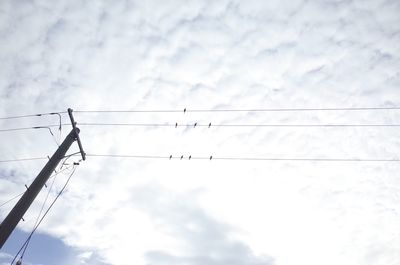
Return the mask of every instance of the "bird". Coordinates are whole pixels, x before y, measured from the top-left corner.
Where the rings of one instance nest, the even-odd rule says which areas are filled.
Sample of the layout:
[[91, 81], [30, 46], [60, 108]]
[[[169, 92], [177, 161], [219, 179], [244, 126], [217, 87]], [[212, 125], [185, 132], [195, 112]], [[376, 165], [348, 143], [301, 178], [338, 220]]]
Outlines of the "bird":
[[191, 159], [191, 155], [189, 155], [189, 161]]
[[210, 156], [210, 160], [212, 160], [212, 156]]
[[177, 128], [178, 124], [177, 122], [175, 125], [175, 128]]
[[183, 154], [180, 159], [182, 160], [183, 158]]
[[210, 121], [208, 128], [212, 127], [211, 126], [211, 123]]
[[186, 113], [186, 108], [184, 108], [184, 113]]
[[171, 160], [172, 159], [172, 155], [170, 155], [169, 159]]
[[197, 122], [195, 123], [194, 124], [194, 128], [197, 126]]

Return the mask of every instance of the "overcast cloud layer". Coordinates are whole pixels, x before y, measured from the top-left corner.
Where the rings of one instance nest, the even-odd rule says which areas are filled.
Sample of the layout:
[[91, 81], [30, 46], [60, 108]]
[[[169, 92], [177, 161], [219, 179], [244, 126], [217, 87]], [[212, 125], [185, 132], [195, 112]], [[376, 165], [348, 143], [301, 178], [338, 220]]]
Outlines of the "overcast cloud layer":
[[[395, 0], [346, 1], [332, 0], [310, 1], [300, 0], [190, 1], [56, 1], [5, 0], [0, 2], [0, 117], [64, 110], [70, 107], [76, 110], [161, 109], [179, 109], [183, 113], [161, 114], [116, 114], [74, 113], [77, 122], [112, 122], [202, 124], [255, 124], [400, 123], [400, 111], [361, 111], [258, 113], [184, 113], [183, 109], [325, 108], [340, 107], [400, 107], [400, 2]], [[201, 127], [159, 128], [91, 127], [81, 125], [81, 138], [87, 154], [185, 155], [184, 160], [137, 160], [88, 157], [78, 168], [66, 192], [38, 230], [60, 240], [79, 253], [79, 264], [224, 265], [362, 264], [393, 265], [400, 263], [400, 184], [398, 162], [374, 163], [269, 162], [188, 160], [187, 155], [198, 156], [356, 158], [399, 158], [400, 142], [397, 128], [231, 128]], [[1, 133], [0, 159], [51, 155], [57, 147], [47, 129]], [[0, 164], [0, 203], [24, 190], [43, 165], [44, 161]], [[58, 123], [58, 116], [0, 121], [1, 128], [23, 127]], [[30, 231], [42, 204], [35, 203], [19, 228]], [[60, 189], [68, 174], [58, 176], [52, 196]], [[0, 209], [2, 219], [12, 205]], [[70, 126], [63, 126], [63, 137], [70, 131]], [[10, 253], [0, 253], [0, 258], [6, 259]], [[47, 195], [40, 194], [39, 202]]]

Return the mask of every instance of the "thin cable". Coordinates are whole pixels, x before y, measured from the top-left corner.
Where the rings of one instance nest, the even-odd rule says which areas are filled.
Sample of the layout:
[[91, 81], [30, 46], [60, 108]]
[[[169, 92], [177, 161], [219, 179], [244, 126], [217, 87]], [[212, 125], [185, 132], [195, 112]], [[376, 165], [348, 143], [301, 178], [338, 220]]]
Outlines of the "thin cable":
[[65, 189], [74, 173], [75, 173], [76, 167], [74, 167], [73, 170], [69, 176], [67, 180], [62, 188], [45, 212], [37, 224], [31, 232], [30, 234], [15, 256], [11, 263], [11, 265], [13, 265], [14, 262], [25, 246], [27, 244], [34, 233], [40, 225], [50, 210], [61, 195], [62, 193]]
[[[77, 125], [84, 126], [114, 126], [137, 127], [194, 127], [209, 127], [207, 128], [216, 127], [400, 127], [400, 124], [214, 124], [210, 123], [206, 124], [195, 123], [191, 124], [164, 123], [98, 123], [82, 122]], [[59, 125], [54, 125], [27, 127], [16, 128], [0, 129], [0, 132], [20, 131], [25, 130], [43, 129], [47, 129], [51, 130], [50, 127], [59, 127]], [[69, 125], [67, 124], [60, 124], [63, 125]], [[52, 132], [50, 133], [54, 136]]]
[[23, 192], [6, 201], [1, 204], [0, 203], [0, 208], [7, 204], [23, 195], [25, 192]]
[[174, 113], [183, 112], [183, 110], [74, 110], [74, 112], [81, 113]]
[[306, 162], [310, 161], [317, 162], [400, 162], [400, 159], [370, 159], [348, 158], [264, 158], [244, 157], [216, 157], [211, 159], [220, 160], [238, 160], [247, 161], [245, 160], [252, 161], [295, 161]]
[[[0, 203], [0, 208], [16, 199], [22, 196], [25, 192], [25, 191], [17, 195], [6, 201], [1, 204]], [[60, 171], [57, 172], [48, 178], [50, 179], [54, 178], [54, 177], [63, 172], [71, 168], [71, 166], [64, 168], [60, 167]], [[47, 159], [46, 157], [45, 159]]]
[[81, 154], [81, 152], [79, 151], [71, 154], [69, 154], [64, 156], [64, 160], [60, 168], [61, 171], [65, 170], [66, 168], [63, 169], [63, 166], [66, 165], [70, 165], [66, 163], [71, 157], [74, 157], [78, 155], [80, 156]]
[[83, 126], [117, 126], [140, 127], [194, 127], [192, 128], [199, 127], [209, 127], [207, 128], [216, 127], [400, 127], [400, 124], [211, 124], [213, 123], [203, 124], [196, 123], [190, 124], [180, 124], [174, 123], [176, 124], [166, 123], [88, 123], [84, 122], [82, 123], [78, 123], [78, 125]]
[[64, 112], [56, 112], [44, 113], [32, 114], [24, 115], [14, 116], [4, 117], [0, 117], [0, 120], [13, 119], [25, 118], [30, 117], [37, 117], [49, 115], [57, 115], [62, 116], [60, 115], [66, 113], [66, 111], [62, 111]]
[[[59, 174], [55, 174], [55, 177], [54, 177], [49, 189], [47, 193], [44, 201], [43, 202], [40, 210], [34, 225], [32, 229], [33, 230], [36, 226], [43, 211], [45, 205], [47, 201], [53, 186], [56, 179], [56, 176]], [[22, 260], [28, 247], [31, 240], [31, 237], [30, 237], [23, 250], [21, 256], [21, 260]]]
[[[37, 126], [29, 127], [15, 128], [5, 129], [1, 129], [0, 132], [5, 132], [16, 131], [27, 130], [38, 129], [47, 128], [58, 146], [61, 139], [61, 137], [62, 125], [66, 124], [62, 124], [62, 120], [61, 113], [66, 113], [64, 112], [54, 112], [52, 113], [35, 114], [29, 115], [17, 116], [0, 118], [1, 119], [11, 119], [27, 117], [39, 116], [50, 115], [57, 115], [59, 119], [59, 121], [58, 125], [54, 125]], [[51, 129], [51, 127], [55, 127], [57, 126], [58, 127], [59, 133], [59, 139], [57, 140]]]
[[59, 132], [59, 136], [58, 141], [56, 141], [58, 146], [60, 145], [62, 133], [62, 119], [61, 114], [57, 113], [55, 114], [58, 115], [59, 119], [59, 126], [58, 128]]
[[59, 127], [63, 125], [67, 125], [68, 124], [64, 124], [60, 123], [62, 124], [53, 124], [40, 126], [24, 127], [14, 128], [0, 129], [0, 132], [20, 131], [25, 130], [44, 129], [48, 129], [52, 127]]
[[[106, 157], [123, 158], [137, 158], [154, 159], [169, 159], [169, 156], [157, 156], [139, 155], [128, 155], [110, 154], [86, 154], [87, 156], [96, 157]], [[176, 158], [175, 156], [174, 158]]]
[[34, 127], [32, 128], [38, 129], [47, 128], [52, 137], [52, 138], [58, 147], [59, 146], [60, 146], [58, 141], [53, 133], [51, 129], [51, 127], [46, 126], [42, 126], [40, 127]]
[[[19, 131], [27, 130], [44, 129], [48, 129], [48, 130], [57, 146], [60, 146], [59, 141], [60, 143], [61, 137], [61, 129], [63, 124], [61, 123], [61, 119], [59, 125], [55, 125], [40, 126], [26, 127], [18, 128], [0, 129], [0, 132], [4, 132]], [[59, 129], [59, 139], [57, 140], [51, 128], [51, 127], [55, 127], [57, 126]]]
[[[33, 231], [38, 223], [40, 217], [43, 211], [45, 205], [47, 201], [53, 187], [57, 176], [62, 172], [65, 170], [61, 170], [62, 171], [57, 172], [54, 174], [53, 175], [53, 180], [49, 188], [44, 201], [43, 202], [41, 208], [34, 225], [32, 229], [32, 231]], [[32, 237], [30, 237], [25, 245], [20, 258], [21, 262], [23, 258], [28, 247]], [[66, 160], [65, 158], [61, 166], [60, 165], [60, 169], [62, 169], [62, 166], [65, 164]]]
[[28, 161], [37, 160], [41, 160], [48, 159], [48, 157], [33, 157], [31, 158], [26, 158], [16, 159], [0, 160], [0, 163], [13, 162]]
[[[0, 208], [11, 202], [16, 199], [22, 196], [25, 192], [25, 191], [17, 195], [6, 201], [1, 204], [0, 203]], [[64, 168], [57, 172], [48, 178], [50, 179], [54, 178], [54, 177], [63, 172], [71, 168], [71, 166]]]
[[5, 132], [16, 131], [27, 130], [38, 129], [34, 127], [21, 127], [23, 128], [19, 127], [21, 128], [14, 128], [4, 129], [0, 129], [0, 132]]
[[383, 159], [375, 158], [371, 159], [349, 158], [290, 158], [268, 157], [221, 157], [209, 156], [205, 157], [187, 156], [176, 156], [168, 155], [170, 156], [147, 155], [134, 155], [112, 154], [90, 154], [90, 153], [86, 155], [89, 157], [101, 157], [124, 158], [151, 159], [178, 160], [184, 159], [187, 160], [227, 160], [250, 161], [283, 161], [306, 162], [400, 162], [400, 159]]
[[[30, 158], [26, 158], [16, 159], [0, 160], [0, 163], [15, 162], [27, 161], [40, 160], [48, 160], [48, 157], [34, 157]], [[63, 158], [68, 158], [72, 156], [74, 156], [78, 154], [80, 154], [80, 152], [77, 152], [69, 155], [67, 155]]]
[[86, 113], [177, 113], [181, 112], [185, 113], [190, 112], [285, 112], [308, 111], [357, 111], [380, 110], [400, 110], [400, 107], [348, 107], [346, 108], [273, 108], [251, 109], [187, 109], [185, 108], [181, 110], [174, 109], [164, 110], [76, 110], [73, 112]]

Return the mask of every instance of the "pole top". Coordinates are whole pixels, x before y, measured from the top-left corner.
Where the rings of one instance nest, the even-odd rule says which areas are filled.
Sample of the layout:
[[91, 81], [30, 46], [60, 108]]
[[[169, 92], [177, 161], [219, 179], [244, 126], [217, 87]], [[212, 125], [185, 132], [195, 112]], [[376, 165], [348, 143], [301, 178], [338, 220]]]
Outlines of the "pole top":
[[82, 158], [85, 162], [86, 159], [86, 155], [83, 149], [80, 139], [79, 135], [80, 131], [81, 130], [77, 127], [76, 126], [76, 122], [74, 120], [73, 113], [72, 115], [73, 109], [69, 108], [68, 107], [68, 112], [73, 129], [75, 131], [75, 135], [79, 148]]

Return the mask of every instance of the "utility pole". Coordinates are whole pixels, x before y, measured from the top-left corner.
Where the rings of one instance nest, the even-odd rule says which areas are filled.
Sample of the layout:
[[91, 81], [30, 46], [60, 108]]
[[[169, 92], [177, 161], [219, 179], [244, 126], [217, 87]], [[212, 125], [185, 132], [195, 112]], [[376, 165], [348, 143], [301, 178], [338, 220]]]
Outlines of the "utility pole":
[[80, 143], [79, 134], [80, 130], [76, 126], [75, 122], [72, 115], [72, 109], [68, 109], [68, 111], [72, 124], [73, 129], [67, 136], [59, 147], [23, 195], [14, 207], [3, 221], [0, 226], [0, 249], [2, 248], [8, 238], [24, 215], [37, 196], [40, 191], [46, 183], [49, 178], [59, 163], [65, 156], [66, 153], [74, 141], [77, 140], [78, 141], [80, 150], [83, 160], [85, 160], [85, 154]]

